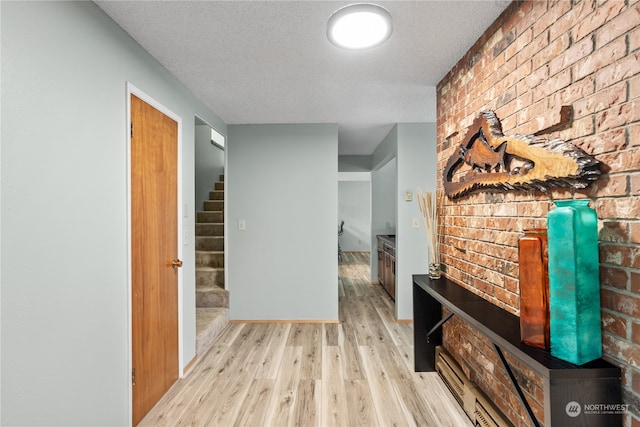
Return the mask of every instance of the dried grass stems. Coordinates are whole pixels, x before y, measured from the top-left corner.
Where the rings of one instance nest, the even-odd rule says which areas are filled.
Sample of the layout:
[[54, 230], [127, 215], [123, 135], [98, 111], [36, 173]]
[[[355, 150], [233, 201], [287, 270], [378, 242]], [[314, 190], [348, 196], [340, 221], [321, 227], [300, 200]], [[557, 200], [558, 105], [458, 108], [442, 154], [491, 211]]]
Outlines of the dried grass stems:
[[422, 215], [424, 224], [426, 237], [429, 251], [429, 264], [440, 264], [440, 259], [438, 229], [437, 229], [442, 206], [437, 206], [442, 204], [443, 200], [442, 201], [443, 192], [434, 193], [427, 191], [418, 190], [418, 196], [419, 208]]

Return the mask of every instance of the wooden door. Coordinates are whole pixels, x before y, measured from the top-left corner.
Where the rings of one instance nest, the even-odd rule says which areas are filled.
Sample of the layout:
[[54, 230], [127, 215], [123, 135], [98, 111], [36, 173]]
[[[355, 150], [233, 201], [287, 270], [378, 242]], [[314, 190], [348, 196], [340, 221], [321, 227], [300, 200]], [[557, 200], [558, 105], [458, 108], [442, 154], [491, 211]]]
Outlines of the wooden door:
[[138, 423], [177, 379], [179, 371], [178, 348], [178, 302], [177, 269], [178, 264], [177, 217], [177, 140], [178, 125], [175, 121], [131, 94], [131, 120], [132, 126], [131, 149], [131, 235], [132, 261], [132, 336], [133, 426]]

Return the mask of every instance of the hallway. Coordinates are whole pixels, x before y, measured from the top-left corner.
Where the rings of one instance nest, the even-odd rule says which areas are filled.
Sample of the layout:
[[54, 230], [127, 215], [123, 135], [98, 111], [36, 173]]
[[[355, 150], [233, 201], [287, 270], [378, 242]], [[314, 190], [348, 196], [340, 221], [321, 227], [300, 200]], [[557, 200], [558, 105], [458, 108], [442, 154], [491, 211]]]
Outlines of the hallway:
[[343, 427], [366, 426], [471, 426], [470, 422], [436, 373], [413, 373], [412, 325], [404, 323], [396, 323], [393, 317], [393, 302], [380, 286], [372, 286], [369, 281], [369, 253], [344, 253], [339, 269], [340, 323], [305, 323], [231, 324], [222, 334], [214, 346], [184, 379], [178, 381], [142, 421], [140, 426], [246, 426], [251, 427], [274, 426], [330, 426]]

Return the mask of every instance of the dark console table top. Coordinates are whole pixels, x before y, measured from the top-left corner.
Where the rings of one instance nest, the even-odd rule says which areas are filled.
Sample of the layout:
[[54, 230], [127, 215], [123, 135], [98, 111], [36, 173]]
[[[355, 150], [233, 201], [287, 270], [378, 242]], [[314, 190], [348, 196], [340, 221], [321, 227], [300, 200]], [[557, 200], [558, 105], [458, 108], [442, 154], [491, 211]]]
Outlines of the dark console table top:
[[584, 369], [593, 370], [590, 376], [601, 376], [620, 375], [620, 369], [603, 359], [598, 359], [580, 366], [553, 357], [549, 352], [523, 344], [520, 340], [520, 323], [518, 317], [495, 305], [444, 277], [436, 280], [429, 279], [427, 275], [413, 275], [414, 283], [459, 317], [487, 336], [489, 340], [506, 351], [541, 376], [548, 378], [567, 378], [584, 374]]

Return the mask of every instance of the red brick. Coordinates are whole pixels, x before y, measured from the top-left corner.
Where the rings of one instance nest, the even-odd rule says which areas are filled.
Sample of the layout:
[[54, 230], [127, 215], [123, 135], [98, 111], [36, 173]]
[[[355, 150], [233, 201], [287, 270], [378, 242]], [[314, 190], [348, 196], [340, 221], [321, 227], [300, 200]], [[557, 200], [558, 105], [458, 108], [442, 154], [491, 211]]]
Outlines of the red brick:
[[640, 294], [640, 273], [631, 272], [630, 275], [630, 286], [631, 292], [635, 293], [636, 294]]
[[[592, 51], [592, 46], [587, 46], [583, 43], [572, 46], [569, 50], [570, 42], [569, 32], [554, 40], [548, 44], [548, 45], [534, 53], [532, 60], [533, 69], [537, 69], [542, 66], [547, 64], [551, 64], [552, 75], [565, 67], [553, 65], [559, 60], [561, 61], [565, 58], [569, 58], [571, 61], [569, 65], [575, 62], [582, 57]], [[573, 59], [574, 55], [577, 58]]]
[[[633, 195], [640, 195], [640, 173], [634, 173], [629, 176], [630, 182], [630, 194]], [[640, 212], [638, 216], [640, 217]]]
[[592, 95], [576, 102], [573, 107], [574, 117], [581, 117], [607, 109], [627, 101], [627, 85], [624, 81], [595, 93]]
[[629, 100], [632, 100], [636, 98], [640, 97], [640, 74], [639, 74], [634, 77], [630, 79], [629, 80]]
[[[447, 276], [495, 304], [512, 312], [518, 312], [517, 241], [521, 229], [546, 224], [546, 210], [538, 207], [550, 204], [549, 198], [591, 197], [601, 222], [599, 236], [602, 259], [600, 274], [602, 289], [603, 323], [606, 333], [605, 358], [622, 365], [631, 384], [635, 353], [639, 347], [624, 339], [626, 334], [632, 339], [631, 320], [640, 325], [640, 274], [632, 272], [640, 268], [640, 224], [637, 213], [640, 209], [640, 122], [636, 112], [640, 107], [634, 103], [640, 96], [640, 28], [632, 28], [625, 17], [638, 12], [626, 8], [637, 8], [640, 1], [549, 0], [540, 2], [512, 3], [512, 11], [484, 35], [438, 86], [438, 166], [440, 171], [481, 108], [494, 108], [502, 121], [505, 134], [532, 133], [556, 122], [560, 105], [573, 105], [574, 121], [569, 129], [548, 135], [569, 141], [600, 159], [603, 176], [588, 189], [557, 188], [545, 193], [511, 192], [477, 193], [448, 203], [444, 224], [443, 259], [447, 266]], [[495, 372], [495, 378], [484, 378], [485, 365], [496, 358], [485, 351], [488, 345], [464, 328], [455, 338], [455, 345], [464, 355], [464, 370], [477, 378], [482, 386], [492, 388], [494, 400], [503, 402], [516, 425], [529, 424], [503, 372]], [[501, 42], [504, 50], [493, 60], [493, 49]], [[527, 391], [538, 396], [531, 399], [541, 401], [539, 387]], [[512, 30], [516, 39], [503, 40]], [[461, 133], [443, 143], [455, 130]], [[570, 34], [572, 45], [565, 42]], [[623, 357], [631, 361], [621, 363]]]
[[[537, 54], [547, 47], [549, 44], [548, 36], [545, 33], [536, 37], [527, 45], [522, 48], [516, 55], [516, 59], [518, 64], [522, 63], [533, 58]], [[540, 59], [538, 60], [542, 63], [546, 62]]]
[[590, 116], [580, 118], [573, 121], [572, 126], [566, 130], [560, 132], [560, 138], [566, 140], [571, 140], [592, 135], [595, 133], [595, 126], [593, 118]]
[[632, 334], [631, 338], [632, 342], [636, 344], [640, 344], [640, 323], [633, 322], [632, 325]]
[[640, 161], [640, 156], [639, 149], [635, 147], [630, 149], [618, 152], [613, 152], [601, 154], [596, 154], [595, 156], [601, 163], [600, 168], [603, 173], [612, 173], [621, 172], [625, 173], [630, 170], [634, 170], [638, 167], [636, 161]]
[[580, 141], [574, 141], [574, 144], [589, 154], [615, 152], [625, 149], [627, 144], [626, 133], [624, 128], [618, 128], [608, 131], [599, 133], [585, 138]]
[[615, 245], [611, 244], [604, 244], [600, 246], [600, 254], [599, 255], [601, 264], [605, 264], [614, 265], [618, 266], [625, 265], [624, 261], [627, 261], [625, 247]]
[[640, 222], [631, 222], [629, 225], [630, 243], [640, 243]]
[[600, 90], [607, 87], [624, 80], [631, 76], [640, 73], [640, 51], [625, 57], [617, 61], [610, 61], [604, 64], [596, 73], [596, 89]]
[[631, 316], [636, 317], [640, 314], [639, 299], [635, 297], [629, 295], [619, 294], [615, 293], [613, 301], [614, 305], [612, 308], [619, 313]]
[[602, 222], [602, 226], [599, 232], [599, 241], [604, 242], [627, 243], [629, 240], [629, 236], [628, 221], [623, 221], [607, 220]]
[[640, 28], [636, 28], [638, 29], [635, 29], [629, 33], [629, 49], [630, 51], [634, 51], [640, 48]]
[[[640, 20], [640, 3], [619, 14], [612, 19], [607, 21], [596, 33], [596, 46], [599, 48], [620, 36], [637, 27]], [[623, 1], [620, 5], [614, 5], [614, 13], [620, 12]]]
[[514, 14], [518, 19], [512, 25], [516, 30], [516, 34], [521, 34], [526, 30], [532, 28], [533, 23], [537, 21], [542, 14], [546, 11], [546, 5], [542, 2], [520, 2], [517, 6], [518, 8]]
[[627, 274], [626, 270], [614, 267], [600, 265], [600, 284], [604, 286], [609, 286], [613, 288], [620, 289], [624, 290], [627, 289]]
[[[619, 37], [619, 38], [603, 47], [604, 48], [595, 51], [590, 55], [582, 58], [577, 62], [574, 61], [573, 72], [574, 79], [578, 80], [601, 69], [606, 66], [622, 58], [626, 55], [626, 44], [625, 37]], [[577, 51], [577, 55], [581, 54]]]
[[[602, 327], [604, 331], [608, 332], [623, 338], [627, 338], [627, 322], [624, 317], [618, 316], [612, 313], [604, 312], [601, 316]], [[636, 325], [638, 328], [638, 336], [640, 339], [640, 324], [633, 323], [633, 335], [635, 340], [636, 330]], [[640, 341], [634, 341], [635, 342], [640, 343]]]
[[[640, 393], [640, 372], [634, 369], [630, 369], [631, 371], [631, 388], [638, 393]], [[623, 378], [627, 376], [623, 375]]]
[[541, 99], [570, 86], [572, 82], [571, 73], [571, 69], [563, 69], [557, 74], [550, 70], [551, 77], [536, 87], [534, 89], [534, 99]]
[[625, 125], [633, 122], [640, 121], [640, 102], [636, 101], [632, 101], [624, 104], [617, 105], [611, 108], [598, 113], [596, 117], [596, 127], [598, 131], [602, 131]]
[[[590, 0], [581, 3], [579, 7], [579, 12], [576, 13], [578, 19], [576, 19], [577, 24], [572, 31], [574, 39], [579, 40], [587, 36], [592, 33], [606, 22], [611, 20], [626, 7], [623, 1], [610, 1], [601, 6], [596, 9], [594, 1]], [[594, 13], [588, 13], [592, 11]]]
[[617, 338], [612, 335], [603, 335], [603, 350], [611, 356], [628, 364], [636, 368], [640, 367], [640, 349], [637, 345], [633, 345], [628, 341]]
[[592, 197], [602, 197], [623, 196], [627, 195], [627, 175], [616, 175], [612, 176], [610, 175], [600, 179], [593, 184], [588, 194]]
[[595, 76], [591, 75], [577, 81], [573, 82], [570, 86], [566, 87], [551, 95], [550, 104], [553, 105], [571, 105], [575, 102], [594, 93], [595, 91]]
[[514, 59], [517, 54], [530, 43], [533, 37], [533, 33], [531, 29], [527, 29], [522, 33], [520, 33], [512, 44], [508, 46], [504, 53], [506, 60]]
[[550, 40], [554, 40], [558, 37], [568, 33], [575, 24], [575, 17], [572, 11], [570, 2], [560, 1], [554, 4], [550, 9], [548, 15], [542, 18], [547, 20], [546, 25], [542, 25], [549, 29], [549, 34]]
[[640, 197], [630, 197], [626, 198], [608, 198], [598, 199], [596, 202], [596, 211], [599, 218], [604, 218], [637, 219], [640, 211]]

